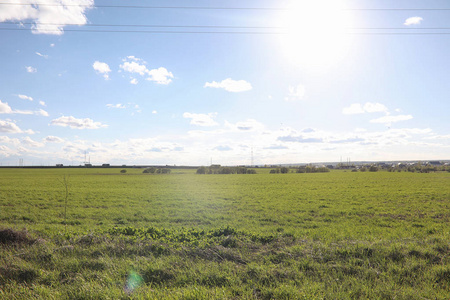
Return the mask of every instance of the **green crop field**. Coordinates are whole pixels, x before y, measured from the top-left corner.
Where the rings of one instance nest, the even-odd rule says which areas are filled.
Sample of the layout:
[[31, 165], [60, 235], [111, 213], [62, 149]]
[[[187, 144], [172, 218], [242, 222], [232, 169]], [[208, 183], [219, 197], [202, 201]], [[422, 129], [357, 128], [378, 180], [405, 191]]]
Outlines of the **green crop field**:
[[197, 175], [194, 169], [175, 169], [169, 174], [144, 174], [141, 169], [128, 169], [124, 174], [118, 169], [0, 169], [0, 299], [450, 299], [450, 173], [365, 172], [333, 171], [328, 173], [270, 174], [267, 169], [257, 169], [257, 174], [234, 175]]

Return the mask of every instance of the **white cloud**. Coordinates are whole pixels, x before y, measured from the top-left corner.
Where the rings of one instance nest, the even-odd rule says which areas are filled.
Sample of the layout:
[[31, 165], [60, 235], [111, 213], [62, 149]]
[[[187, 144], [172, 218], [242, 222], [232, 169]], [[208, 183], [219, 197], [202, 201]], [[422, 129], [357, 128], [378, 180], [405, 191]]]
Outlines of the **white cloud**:
[[353, 103], [355, 104], [352, 104], [348, 107], [343, 108], [342, 113], [345, 114], [361, 114], [365, 112], [361, 104], [357, 103]]
[[95, 61], [93, 64], [93, 66], [94, 70], [101, 74], [103, 74], [103, 78], [104, 77], [106, 81], [107, 80], [109, 79], [109, 74], [107, 74], [111, 72], [109, 65], [103, 62]]
[[72, 116], [62, 116], [62, 117], [55, 119], [51, 121], [50, 125], [66, 127], [69, 127], [73, 129], [91, 129], [106, 128], [108, 125], [103, 124], [99, 122], [95, 122], [91, 119], [87, 118], [82, 119], [78, 119]]
[[54, 47], [55, 45], [53, 42], [51, 45], [50, 43], [50, 47]]
[[374, 119], [369, 122], [373, 123], [377, 123], [388, 124], [396, 122], [409, 120], [413, 118], [413, 116], [409, 115], [400, 115], [392, 116], [388, 115], [390, 116], [385, 116], [380, 118]]
[[46, 103], [43, 101], [39, 101], [39, 104], [42, 106], [46, 106]]
[[293, 86], [289, 86], [288, 90], [288, 94], [285, 98], [285, 101], [295, 101], [303, 99], [305, 95], [306, 91], [306, 89], [304, 85], [300, 84], [295, 87]]
[[422, 17], [414, 16], [416, 17], [411, 17], [406, 19], [404, 23], [404, 25], [408, 26], [413, 25], [417, 25], [422, 24], [420, 23], [424, 20], [423, 19]]
[[[34, 23], [31, 27], [33, 33], [38, 34], [48, 34], [59, 35], [63, 34], [64, 30], [63, 28], [68, 24], [84, 25], [87, 21], [85, 14], [88, 9], [92, 8], [94, 4], [94, 0], [48, 0], [44, 2], [48, 5], [37, 5], [35, 1], [15, 1], [15, 3], [26, 4], [30, 5], [5, 5], [0, 11], [0, 22], [9, 21], [19, 21], [30, 20]], [[53, 24], [55, 25], [50, 25], [47, 23]]]
[[382, 112], [386, 112], [387, 114], [388, 110], [387, 107], [382, 104], [378, 103], [374, 103], [368, 102], [364, 104], [364, 111], [369, 112], [367, 113]]
[[63, 143], [64, 141], [64, 139], [54, 136], [47, 136], [44, 140], [45, 142], [50, 143]]
[[248, 119], [245, 121], [240, 121], [234, 124], [228, 123], [230, 122], [225, 122], [225, 127], [229, 128], [233, 130], [242, 131], [248, 131], [263, 130], [265, 126], [261, 123], [253, 119]]
[[18, 95], [17, 96], [21, 99], [26, 100], [33, 101], [33, 98], [29, 96], [20, 94]]
[[217, 114], [218, 113], [200, 114], [185, 112], [183, 115], [184, 118], [188, 118], [191, 119], [190, 124], [200, 126], [214, 126], [219, 125], [213, 119]]
[[122, 69], [127, 72], [132, 73], [136, 73], [142, 76], [146, 74], [147, 72], [148, 71], [146, 65], [145, 67], [145, 62], [140, 60], [136, 61], [127, 61], [125, 60], [123, 64], [119, 66]]
[[47, 117], [49, 116], [48, 112], [44, 111], [46, 110], [39, 109], [39, 110], [34, 112], [35, 115], [43, 116]]
[[34, 52], [37, 53], [35, 54], [46, 59], [48, 59], [49, 56], [47, 55], [42, 54], [38, 52]]
[[157, 112], [158, 111], [154, 110], [153, 109], [152, 114], [157, 114]]
[[119, 104], [107, 104], [106, 106], [109, 108], [114, 108], [123, 109], [127, 107], [123, 104], [117, 103]]
[[145, 80], [153, 81], [157, 83], [158, 84], [162, 84], [166, 85], [172, 82], [173, 74], [163, 67], [160, 67], [160, 68], [147, 71], [147, 74], [150, 76]]
[[11, 133], [22, 133], [23, 131], [14, 123], [10, 121], [4, 120], [0, 120], [0, 132]]
[[37, 71], [37, 69], [31, 66], [26, 66], [26, 69], [28, 73], [36, 73]]
[[[172, 82], [173, 77], [174, 78], [173, 74], [163, 67], [159, 67], [158, 69], [153, 69], [149, 70], [146, 65], [145, 61], [139, 58], [132, 56], [127, 56], [127, 58], [123, 59], [123, 63], [119, 67], [126, 72], [134, 74], [138, 74], [142, 76], [148, 76], [146, 80], [155, 82], [158, 84], [162, 84], [166, 85]], [[138, 80], [135, 78], [131, 78], [130, 83], [133, 84], [137, 84]]]
[[214, 82], [206, 82], [204, 86], [204, 87], [219, 88], [225, 89], [226, 91], [231, 92], [241, 92], [248, 91], [252, 89], [252, 87], [250, 83], [244, 80], [234, 80], [230, 78], [226, 78], [228, 79], [225, 79], [220, 82], [212, 81]]
[[18, 146], [16, 145], [20, 144], [20, 141], [16, 138], [12, 138], [14, 139], [7, 137], [9, 136], [0, 136], [0, 143], [5, 143], [14, 145]]
[[3, 103], [0, 99], [0, 114], [9, 114], [13, 113], [12, 109], [11, 108], [8, 104], [9, 103]]
[[361, 114], [366, 112], [368, 113], [383, 112], [388, 113], [388, 111], [387, 107], [382, 104], [378, 103], [376, 103], [366, 102], [364, 105], [357, 103], [352, 104], [348, 107], [343, 108], [342, 113], [345, 114]]
[[27, 145], [25, 146], [36, 147], [43, 147], [44, 145], [44, 144], [33, 140], [29, 137], [26, 137], [22, 139], [22, 144]]
[[21, 110], [12, 110], [8, 103], [3, 103], [0, 99], [0, 114], [20, 114], [31, 115], [48, 116], [48, 113], [45, 111], [41, 109], [37, 111]]

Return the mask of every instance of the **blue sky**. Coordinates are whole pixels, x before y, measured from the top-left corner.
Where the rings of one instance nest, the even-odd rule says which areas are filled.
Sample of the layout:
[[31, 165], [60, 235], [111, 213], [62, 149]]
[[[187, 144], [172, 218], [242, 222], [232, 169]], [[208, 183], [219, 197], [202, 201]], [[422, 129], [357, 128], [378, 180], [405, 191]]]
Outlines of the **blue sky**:
[[[147, 164], [206, 165], [211, 162], [225, 165], [250, 164], [253, 155], [254, 164], [301, 163], [341, 160], [437, 160], [450, 158], [450, 122], [448, 117], [450, 90], [450, 35], [415, 33], [450, 33], [450, 29], [424, 29], [450, 27], [450, 10], [405, 10], [413, 8], [450, 8], [448, 1], [226, 1], [195, 1], [5, 0], [0, 6], [0, 164], [17, 165], [22, 158], [24, 165], [82, 164], [87, 153], [92, 164]], [[113, 8], [104, 5], [171, 7], [277, 8], [265, 10], [257, 9]], [[181, 31], [186, 33], [152, 33], [148, 31]], [[134, 25], [182, 26], [178, 27], [139, 27]], [[229, 26], [241, 28], [196, 27], [191, 26]], [[404, 10], [374, 10], [400, 8]]]

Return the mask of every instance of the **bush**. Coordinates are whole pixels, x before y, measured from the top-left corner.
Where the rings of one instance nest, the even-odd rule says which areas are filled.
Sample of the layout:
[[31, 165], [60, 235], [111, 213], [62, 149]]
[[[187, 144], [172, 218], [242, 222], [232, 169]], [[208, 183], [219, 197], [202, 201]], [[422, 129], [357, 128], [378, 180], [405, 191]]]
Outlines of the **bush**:
[[122, 173], [126, 173], [128, 171], [125, 169], [123, 169], [119, 172]]
[[289, 168], [285, 167], [281, 167], [283, 168], [280, 168], [280, 172], [284, 174], [289, 173]]
[[142, 172], [145, 173], [149, 173], [154, 174], [156, 172], [156, 168], [155, 167], [151, 167], [146, 169]]
[[207, 170], [205, 166], [204, 168], [203, 166], [199, 168], [198, 168], [196, 172], [196, 174], [206, 174]]
[[378, 167], [376, 166], [371, 166], [370, 165], [369, 172], [377, 172], [378, 171]]

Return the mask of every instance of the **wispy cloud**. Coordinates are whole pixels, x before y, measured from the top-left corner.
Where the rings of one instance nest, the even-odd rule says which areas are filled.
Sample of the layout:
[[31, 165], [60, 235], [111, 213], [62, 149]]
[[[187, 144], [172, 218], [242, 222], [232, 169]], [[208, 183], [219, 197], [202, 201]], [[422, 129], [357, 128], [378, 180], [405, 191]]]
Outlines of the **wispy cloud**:
[[234, 80], [230, 78], [228, 78], [218, 82], [214, 81], [210, 82], [206, 82], [204, 85], [205, 89], [206, 87], [215, 88], [220, 88], [225, 90], [229, 92], [243, 92], [248, 91], [252, 89], [252, 87], [250, 83], [244, 80]]
[[424, 19], [422, 17], [416, 16], [414, 17], [407, 18], [403, 24], [407, 26], [416, 25], [422, 24], [421, 23]]
[[105, 105], [109, 108], [113, 108], [124, 109], [127, 107], [123, 104], [117, 103], [119, 104], [109, 104]]
[[207, 127], [212, 126], [216, 126], [219, 124], [212, 119], [218, 114], [216, 113], [200, 114], [185, 112], [182, 117], [186, 118], [191, 119], [190, 124], [199, 126], [203, 126]]
[[325, 141], [321, 138], [314, 138], [304, 137], [300, 135], [301, 136], [286, 136], [278, 137], [278, 141], [286, 142], [305, 143], [322, 143]]
[[300, 84], [296, 86], [289, 86], [288, 90], [288, 94], [285, 98], [285, 101], [294, 101], [301, 100], [305, 97], [306, 89], [304, 85]]
[[34, 52], [37, 53], [35, 54], [46, 59], [48, 59], [49, 56], [47, 55], [42, 54], [38, 52]]
[[27, 66], [25, 67], [28, 73], [36, 73], [37, 71], [37, 69], [31, 66]]
[[229, 151], [234, 150], [230, 147], [225, 145], [221, 145], [214, 147], [213, 150], [222, 151]]
[[45, 111], [41, 109], [37, 110], [39, 111], [21, 110], [13, 110], [9, 105], [9, 104], [0, 100], [0, 114], [15, 114], [34, 115], [45, 116], [49, 116], [49, 114]]
[[345, 114], [357, 114], [370, 113], [383, 112], [388, 113], [388, 108], [384, 105], [380, 103], [378, 103], [366, 102], [364, 105], [357, 103], [352, 104], [348, 107], [343, 108], [342, 113]]
[[20, 95], [16, 95], [21, 99], [26, 100], [33, 101], [33, 98], [29, 96], [21, 94], [18, 94]]
[[81, 119], [76, 118], [72, 116], [62, 116], [62, 117], [55, 119], [51, 121], [50, 125], [66, 127], [69, 127], [73, 129], [94, 129], [105, 128], [109, 126], [99, 122], [95, 122], [91, 119], [87, 118]]
[[65, 140], [56, 136], [47, 136], [44, 140], [45, 142], [50, 143], [63, 143], [64, 141]]
[[409, 120], [413, 118], [413, 116], [411, 115], [399, 115], [393, 116], [389, 115], [380, 118], [374, 119], [369, 122], [374, 123], [376, 123], [389, 124], [397, 122]]
[[38, 142], [33, 140], [29, 137], [28, 136], [22, 139], [22, 144], [27, 145], [25, 146], [36, 147], [43, 147], [44, 145], [44, 143]]
[[225, 122], [225, 127], [237, 131], [248, 131], [263, 130], [265, 126], [261, 123], [253, 119], [246, 119], [248, 120], [236, 122], [237, 123], [233, 124], [228, 122]]

